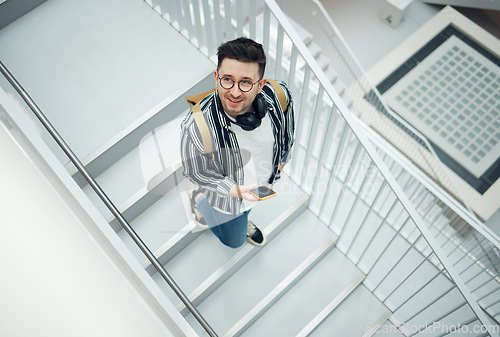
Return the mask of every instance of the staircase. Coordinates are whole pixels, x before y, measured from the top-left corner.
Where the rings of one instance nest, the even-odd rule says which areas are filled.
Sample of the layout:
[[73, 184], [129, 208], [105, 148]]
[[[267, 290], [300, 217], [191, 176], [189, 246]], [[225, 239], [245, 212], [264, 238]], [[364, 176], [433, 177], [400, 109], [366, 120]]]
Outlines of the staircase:
[[[217, 333], [221, 336], [377, 336], [383, 327], [395, 327], [411, 314], [413, 307], [403, 307], [396, 317], [392, 312], [401, 309], [399, 298], [392, 299], [394, 284], [383, 282], [393, 276], [391, 266], [394, 256], [383, 256], [376, 265], [381, 269], [373, 273], [369, 266], [374, 260], [363, 246], [379, 247], [398, 246], [401, 252], [407, 250], [415, 254], [405, 255], [405, 265], [413, 266], [420, 262], [430, 271], [440, 271], [430, 259], [420, 260], [427, 247], [420, 247], [415, 231], [407, 228], [403, 208], [397, 204], [397, 216], [392, 213], [391, 201], [397, 201], [378, 176], [375, 180], [381, 191], [376, 197], [364, 195], [361, 199], [348, 193], [353, 186], [343, 172], [336, 172], [332, 179], [343, 183], [339, 193], [329, 199], [335, 209], [321, 208], [322, 202], [311, 196], [312, 184], [303, 183], [303, 175], [295, 170], [299, 164], [314, 165], [312, 154], [323, 150], [310, 149], [311, 134], [304, 132], [299, 135], [294, 161], [288, 165], [282, 180], [275, 187], [279, 196], [259, 203], [250, 214], [250, 219], [263, 230], [268, 239], [266, 247], [258, 248], [247, 244], [236, 250], [225, 247], [207, 230], [200, 230], [191, 219], [186, 192], [186, 180], [182, 177], [178, 141], [179, 123], [188, 111], [183, 96], [204, 91], [213, 86], [213, 63], [166, 22], [161, 21], [161, 35], [148, 36], [152, 47], [166, 40], [180, 50], [174, 53], [169, 50], [154, 56], [152, 62], [158, 66], [172, 54], [181, 54], [188, 62], [177, 61], [154, 77], [157, 84], [165, 80], [183, 82], [165, 92], [163, 98], [151, 98], [139, 108], [130, 110], [135, 113], [118, 131], [110, 131], [106, 126], [121, 116], [121, 108], [109, 109], [98, 124], [106, 125], [95, 138], [81, 132], [69, 132], [70, 144], [74, 144], [89, 170], [135, 230]], [[61, 158], [62, 162], [131, 252], [198, 334], [203, 337], [206, 333], [136, 246], [71, 165]], [[337, 157], [334, 148], [344, 143], [346, 151], [339, 163], [346, 164], [358, 158], [354, 170], [359, 174], [373, 163], [364, 153], [357, 157], [359, 146], [353, 137], [344, 142], [345, 125], [338, 114], [329, 121], [325, 115], [333, 108], [326, 104], [323, 108], [324, 113], [317, 119], [298, 114], [303, 125], [321, 125], [311, 143], [321, 145], [320, 136], [332, 131], [329, 157]], [[136, 17], [138, 10], [151, 23], [160, 18], [142, 1], [128, 0], [126, 9], [117, 10], [121, 16], [111, 15], [89, 23], [113, 26], [114, 20], [127, 22]], [[343, 96], [345, 87], [323, 60], [320, 50], [306, 30], [297, 26], [302, 38], [339, 93]], [[52, 0], [43, 5], [15, 24], [20, 27], [36, 23], [38, 15], [42, 16], [57, 10], [67, 10], [67, 1]], [[60, 113], [51, 101], [57, 98], [41, 86], [27, 89], [47, 103], [47, 109], [56, 115]], [[8, 57], [13, 74], [25, 65], [4, 50], [2, 58]], [[20, 31], [10, 27], [0, 33], [0, 40], [19, 38]], [[303, 109], [314, 109], [314, 93], [306, 94]], [[344, 223], [361, 223], [357, 232], [342, 231]], [[67, 119], [55, 116], [59, 129], [65, 130]], [[413, 282], [397, 288], [402, 292], [408, 292], [416, 286]], [[61, 37], [52, 48], [61, 49], [68, 41]], [[466, 310], [451, 318], [467, 319], [471, 314]], [[446, 275], [440, 273], [436, 278], [447, 285], [451, 283]], [[400, 179], [406, 179], [408, 191], [412, 190], [411, 177], [402, 175]], [[379, 225], [368, 230], [360, 230], [365, 223]], [[395, 232], [397, 239], [388, 243], [387, 238]], [[189, 73], [178, 65], [188, 63]], [[440, 305], [432, 311], [443, 310], [447, 305]], [[94, 81], [89, 81], [83, 86], [89, 89]], [[96, 0], [91, 4], [97, 8], [102, 5]], [[129, 62], [145, 62], [132, 57]], [[138, 89], [143, 84], [131, 81]], [[349, 107], [350, 98], [342, 96]], [[360, 174], [355, 180], [363, 179], [366, 175]], [[83, 118], [79, 112], [73, 118]], [[379, 229], [384, 235], [375, 236]], [[38, 42], [28, 39], [27, 44]], [[393, 335], [404, 336], [399, 331]], [[122, 96], [127, 102], [131, 97]]]
[[[222, 246], [210, 231], [201, 231], [190, 218], [186, 189], [186, 180], [181, 176], [180, 155], [171, 149], [179, 149], [178, 139], [179, 123], [188, 110], [181, 97], [183, 107], [179, 106], [178, 98], [150, 118], [152, 120], [165, 111], [172, 111], [170, 120], [164, 124], [143, 123], [157, 126], [137, 142], [133, 133], [124, 136], [119, 142], [131, 145], [126, 153], [123, 145], [113, 145], [87, 164], [88, 167], [100, 167], [96, 179], [118, 206], [134, 229], [214, 329], [222, 336], [287, 336], [306, 335], [318, 328], [318, 336], [325, 335], [321, 331], [335, 331], [342, 335], [363, 335], [382, 316], [387, 318], [387, 308], [362, 285], [365, 275], [336, 248], [337, 236], [308, 209], [309, 196], [285, 174], [275, 188], [279, 196], [261, 203], [250, 213], [250, 219], [263, 230], [269, 243], [261, 249], [248, 245], [236, 250]], [[199, 335], [205, 335], [202, 328], [169, 287], [107, 210], [103, 207], [102, 212], [119, 236], [187, 320]], [[362, 325], [346, 320], [343, 313], [356, 310], [363, 319]], [[185, 92], [199, 92], [210, 87], [211, 74], [202, 83], [198, 83]], [[82, 183], [83, 189], [96, 205], [100, 204], [89, 187]], [[160, 152], [162, 164], [158, 165]], [[125, 153], [120, 156], [114, 152]]]

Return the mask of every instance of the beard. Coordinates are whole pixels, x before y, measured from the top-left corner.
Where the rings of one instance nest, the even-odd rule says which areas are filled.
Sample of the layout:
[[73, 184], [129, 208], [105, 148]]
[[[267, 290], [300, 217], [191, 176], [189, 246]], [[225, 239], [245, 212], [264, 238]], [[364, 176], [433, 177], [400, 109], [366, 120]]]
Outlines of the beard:
[[235, 118], [239, 115], [243, 114], [251, 110], [252, 106], [253, 98], [242, 95], [238, 97], [234, 97], [229, 93], [227, 92], [223, 94], [219, 92], [219, 98], [221, 99], [221, 103], [223, 108], [226, 113]]

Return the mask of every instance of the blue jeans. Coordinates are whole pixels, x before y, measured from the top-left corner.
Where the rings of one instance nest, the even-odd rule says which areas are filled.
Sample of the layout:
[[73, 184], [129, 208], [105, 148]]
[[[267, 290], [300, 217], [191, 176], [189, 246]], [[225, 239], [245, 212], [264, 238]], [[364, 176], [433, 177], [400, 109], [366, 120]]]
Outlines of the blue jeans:
[[246, 211], [235, 217], [234, 215], [222, 213], [214, 209], [209, 203], [205, 195], [201, 195], [197, 201], [197, 206], [200, 212], [203, 216], [210, 229], [224, 245], [233, 248], [237, 248], [241, 246], [245, 243], [246, 239], [248, 219], [248, 215], [249, 211]]

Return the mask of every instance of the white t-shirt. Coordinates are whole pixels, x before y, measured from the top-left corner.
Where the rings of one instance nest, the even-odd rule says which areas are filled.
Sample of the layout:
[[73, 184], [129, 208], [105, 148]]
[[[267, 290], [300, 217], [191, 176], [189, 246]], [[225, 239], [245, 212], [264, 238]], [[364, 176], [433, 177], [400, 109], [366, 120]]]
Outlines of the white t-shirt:
[[[236, 124], [231, 123], [230, 128], [236, 135], [244, 166], [243, 170], [244, 176], [244, 185], [267, 185], [268, 181], [273, 169], [272, 165], [273, 153], [274, 139], [270, 116], [267, 114], [261, 121], [261, 125], [252, 131], [246, 131]], [[241, 210], [241, 212], [251, 209], [257, 203], [243, 200]], [[227, 115], [232, 121], [236, 121], [228, 115]]]

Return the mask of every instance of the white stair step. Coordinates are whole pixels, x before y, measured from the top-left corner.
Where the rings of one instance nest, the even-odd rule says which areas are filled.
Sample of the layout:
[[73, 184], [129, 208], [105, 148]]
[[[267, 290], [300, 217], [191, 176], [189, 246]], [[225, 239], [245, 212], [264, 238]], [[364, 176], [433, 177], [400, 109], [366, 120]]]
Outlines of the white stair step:
[[359, 118], [360, 116], [361, 118], [361, 111], [353, 105], [351, 105], [351, 107], [349, 109], [355, 116]]
[[287, 17], [288, 19], [292, 24], [294, 28], [298, 34], [301, 38], [301, 39], [307, 47], [313, 40], [314, 36], [303, 27], [297, 23], [289, 17]]
[[376, 337], [405, 337], [405, 335], [400, 332], [397, 326], [390, 322], [391, 321], [386, 321], [383, 325], [378, 328], [376, 332], [371, 336]]
[[[319, 66], [323, 71], [326, 71], [327, 70], [329, 66], [329, 62], [328, 59], [321, 54], [320, 54], [316, 56], [315, 59]], [[297, 62], [297, 70], [298, 68], [301, 72], [306, 66], [306, 64], [304, 59], [300, 58]]]
[[[178, 168], [173, 174], [166, 177], [161, 184], [151, 191], [144, 187], [123, 204], [119, 208], [122, 214], [129, 222], [134, 220], [138, 216], [144, 212], [148, 207], [152, 205], [175, 187], [178, 181], [183, 179], [181, 172], [182, 168]], [[121, 226], [115, 218], [111, 217], [110, 226], [116, 231], [120, 230]]]
[[[212, 293], [214, 290], [247, 262], [256, 254], [260, 252], [260, 249], [248, 245], [232, 258], [231, 261], [220, 267], [198, 286], [194, 291], [190, 293], [190, 297], [195, 303], [199, 303]], [[264, 234], [269, 242], [271, 240], [292, 221], [306, 209], [306, 203], [307, 198], [304, 196], [303, 198], [297, 201], [285, 212], [277, 218], [269, 225], [264, 230]], [[186, 308], [180, 304], [179, 309], [183, 314], [187, 314]]]
[[308, 49], [314, 58], [318, 57], [321, 53], [321, 48], [317, 43], [313, 42], [312, 42], [307, 45], [307, 47]]
[[325, 71], [325, 74], [330, 82], [333, 83], [337, 80], [338, 74], [330, 65]]
[[[189, 215], [190, 210], [184, 200], [186, 198], [185, 187], [181, 184], [163, 196], [156, 202], [150, 206], [139, 216], [130, 223], [134, 229], [151, 251], [155, 252], [161, 247], [170, 239], [180, 232], [184, 230], [186, 225], [192, 221]], [[142, 264], [145, 259], [141, 253], [124, 230], [119, 230], [118, 235], [137, 257]]]
[[[148, 133], [142, 138], [141, 142], [128, 153], [116, 162], [109, 164], [110, 166], [96, 178], [97, 182], [129, 222], [171, 189], [181, 177], [180, 170], [181, 165], [179, 148], [180, 126], [183, 117], [182, 115]], [[83, 189], [95, 205], [99, 205], [102, 212], [116, 231], [121, 228], [112, 215], [93, 192], [88, 184]]]
[[315, 57], [315, 58], [320, 68], [324, 71], [329, 67], [329, 60], [323, 55], [321, 54]]
[[[334, 331], [340, 336], [361, 336], [368, 331], [380, 316], [386, 313], [387, 309], [365, 286], [360, 285], [339, 305], [337, 309], [322, 322], [309, 336], [314, 337], [327, 336], [329, 332]], [[355, 314], [355, 319], [352, 318]]]
[[[193, 221], [191, 221], [172, 236], [158, 248], [153, 252], [158, 261], [163, 265], [164, 265], [201, 235], [203, 230]], [[148, 259], [143, 264], [143, 265], [147, 272], [151, 275], [155, 274], [157, 271]]]
[[360, 273], [357, 277], [350, 282], [348, 286], [329, 303], [316, 317], [311, 320], [307, 326], [302, 329], [297, 336], [308, 336], [320, 326], [323, 322], [325, 320], [337, 309], [340, 304], [344, 302], [351, 293], [360, 285], [366, 275]]
[[144, 136], [139, 144], [141, 171], [143, 180], [148, 191], [152, 190], [160, 184], [163, 180], [174, 172], [181, 166], [180, 143], [181, 123], [188, 111], [187, 108], [180, 116], [167, 123], [156, 128]]
[[342, 95], [344, 92], [346, 88], [346, 85], [339, 79], [337, 79], [333, 84], [334, 87], [339, 95]]
[[360, 272], [338, 249], [334, 248], [331, 252], [326, 255], [314, 268], [266, 312], [266, 313], [243, 333], [243, 336], [295, 336], [320, 312], [358, 276]]
[[263, 299], [225, 334], [225, 336], [232, 336], [239, 335], [264, 314], [275, 303], [315, 266], [334, 246], [337, 237], [333, 236], [326, 241], [306, 259], [299, 265], [284, 279]]
[[366, 332], [364, 333], [362, 337], [371, 337], [373, 336], [383, 328], [384, 328], [388, 321], [392, 315], [392, 311], [388, 310], [382, 314], [377, 320], [378, 321], [371, 322], [367, 328]]
[[[262, 300], [305, 259], [321, 245], [328, 236], [334, 235], [310, 213], [306, 211], [293, 222], [277, 237], [257, 254], [198, 306], [205, 316], [213, 325], [214, 329], [222, 333], [228, 330], [241, 319]], [[233, 309], [220, 316], [222, 309], [229, 307]], [[192, 316], [187, 316], [188, 322]]]
[[354, 101], [352, 97], [346, 94], [344, 90], [343, 96], [342, 94], [341, 97], [345, 105], [349, 108], [351, 107]]
[[[144, 182], [142, 175], [140, 158], [138, 148], [135, 148], [99, 176], [94, 178], [99, 185], [114, 204], [119, 210], [123, 210], [122, 205], [126, 204], [137, 192], [144, 188]], [[112, 220], [110, 211], [105, 207], [89, 185], [85, 185], [82, 189], [90, 199], [97, 206], [108, 221]]]

